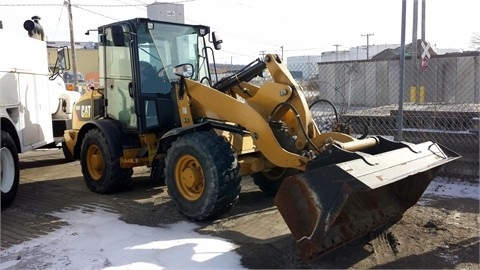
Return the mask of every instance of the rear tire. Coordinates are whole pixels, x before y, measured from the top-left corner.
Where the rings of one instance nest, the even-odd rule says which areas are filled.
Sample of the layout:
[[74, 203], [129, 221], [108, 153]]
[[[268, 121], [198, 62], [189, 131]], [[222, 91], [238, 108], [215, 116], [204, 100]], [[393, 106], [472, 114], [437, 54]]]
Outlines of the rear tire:
[[15, 198], [18, 189], [19, 183], [19, 161], [18, 152], [13, 139], [10, 134], [2, 130], [1, 133], [1, 139], [0, 164], [1, 166], [0, 171], [1, 207], [3, 209], [11, 205]]
[[213, 218], [225, 212], [233, 206], [237, 200], [240, 192], [240, 179], [238, 162], [236, 154], [232, 150], [229, 143], [225, 141], [222, 137], [210, 132], [199, 132], [181, 136], [173, 142], [167, 153], [165, 172], [167, 189], [170, 196], [181, 213], [194, 220], [205, 220]]
[[93, 129], [88, 131], [83, 139], [81, 147], [81, 166], [85, 181], [89, 189], [94, 192], [104, 194], [117, 192], [125, 189], [131, 180], [133, 169], [121, 169], [120, 164], [119, 157], [112, 154], [109, 150], [109, 145], [106, 137], [100, 129]]

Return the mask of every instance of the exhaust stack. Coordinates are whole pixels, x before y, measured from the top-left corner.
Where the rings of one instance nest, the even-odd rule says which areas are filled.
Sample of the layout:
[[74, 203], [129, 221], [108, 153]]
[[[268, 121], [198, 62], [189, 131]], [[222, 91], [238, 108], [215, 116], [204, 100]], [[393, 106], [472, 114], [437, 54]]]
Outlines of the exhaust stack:
[[38, 16], [33, 16], [30, 20], [26, 20], [23, 25], [25, 30], [29, 31], [28, 32], [29, 37], [30, 37], [44, 41], [45, 40], [45, 36], [43, 28], [40, 24], [39, 21], [41, 18]]

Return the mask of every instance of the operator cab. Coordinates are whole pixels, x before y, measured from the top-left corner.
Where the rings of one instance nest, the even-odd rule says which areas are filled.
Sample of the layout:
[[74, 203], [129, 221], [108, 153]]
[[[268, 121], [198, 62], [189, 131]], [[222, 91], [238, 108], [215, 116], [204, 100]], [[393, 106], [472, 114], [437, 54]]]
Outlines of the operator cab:
[[[130, 131], [144, 133], [165, 131], [180, 125], [178, 121], [178, 113], [175, 94], [172, 90], [180, 78], [174, 74], [174, 67], [181, 64], [191, 64], [195, 71], [192, 79], [200, 81], [206, 80], [211, 83], [211, 75], [209, 70], [208, 55], [212, 50], [206, 43], [206, 37], [210, 32], [209, 27], [198, 25], [188, 25], [138, 18], [99, 27], [100, 88], [104, 88], [104, 94], [109, 103], [106, 109], [106, 115], [119, 121], [126, 132]], [[220, 48], [221, 40], [213, 34], [215, 48]]]

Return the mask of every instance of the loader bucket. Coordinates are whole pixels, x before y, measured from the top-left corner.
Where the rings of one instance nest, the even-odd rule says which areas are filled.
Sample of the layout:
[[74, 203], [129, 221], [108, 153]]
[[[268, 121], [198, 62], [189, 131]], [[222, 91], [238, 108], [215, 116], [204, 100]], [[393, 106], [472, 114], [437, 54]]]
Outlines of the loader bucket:
[[300, 257], [306, 261], [317, 258], [334, 249], [367, 234], [388, 228], [401, 219], [406, 210], [416, 204], [442, 165], [460, 157], [452, 151], [433, 142], [425, 142], [417, 145], [390, 141], [378, 136], [379, 144], [362, 152], [346, 151], [334, 146], [308, 164], [305, 172], [286, 178], [280, 187], [274, 200], [277, 207], [297, 243]]

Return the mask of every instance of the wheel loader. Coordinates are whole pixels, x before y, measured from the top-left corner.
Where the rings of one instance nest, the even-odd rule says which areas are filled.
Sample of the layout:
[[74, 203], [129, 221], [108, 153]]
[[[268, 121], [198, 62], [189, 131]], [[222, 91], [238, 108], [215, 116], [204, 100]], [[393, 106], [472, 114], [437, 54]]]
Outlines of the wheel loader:
[[[84, 179], [89, 189], [101, 194], [121, 191], [131, 180], [133, 168], [139, 166], [150, 166], [152, 178], [165, 182], [169, 195], [179, 211], [192, 220], [204, 220], [213, 219], [229, 210], [239, 197], [241, 177], [251, 177], [262, 191], [274, 197], [274, 201], [297, 243], [300, 257], [305, 260], [311, 260], [366, 234], [395, 224], [409, 207], [414, 206], [441, 166], [460, 157], [456, 153], [436, 143], [429, 141], [417, 144], [389, 140], [379, 136], [371, 136], [361, 139], [339, 132], [319, 132], [300, 85], [295, 81], [278, 55], [267, 54], [264, 59], [256, 59], [237, 72], [227, 73], [216, 66], [213, 49], [220, 49], [222, 42], [217, 33], [202, 25], [189, 25], [136, 18], [98, 27], [99, 45], [100, 88], [90, 90], [76, 102], [72, 129], [65, 132], [65, 142], [73, 157], [80, 160]], [[259, 84], [254, 82], [259, 75], [269, 79]]]

